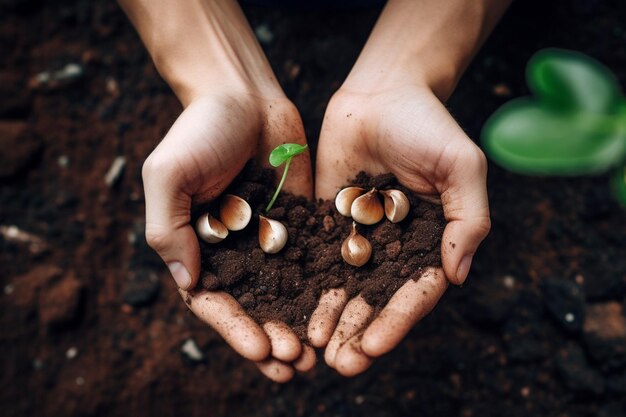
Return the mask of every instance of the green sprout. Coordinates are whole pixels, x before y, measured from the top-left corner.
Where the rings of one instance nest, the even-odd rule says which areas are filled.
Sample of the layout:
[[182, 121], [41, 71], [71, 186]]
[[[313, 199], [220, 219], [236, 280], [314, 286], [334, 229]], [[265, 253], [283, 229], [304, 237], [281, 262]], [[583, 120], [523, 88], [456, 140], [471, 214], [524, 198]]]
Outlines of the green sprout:
[[481, 139], [486, 152], [495, 162], [512, 171], [528, 175], [593, 175], [615, 170], [610, 181], [616, 197], [626, 205], [626, 102], [616, 77], [607, 67], [587, 56], [574, 51], [550, 48], [539, 51], [529, 61], [526, 73], [527, 83], [534, 96], [515, 99], [505, 104], [492, 115], [483, 128]]
[[275, 202], [279, 193], [282, 188], [288, 172], [292, 159], [296, 156], [306, 151], [309, 145], [301, 145], [292, 143], [288, 143], [277, 146], [269, 155], [269, 163], [274, 167], [278, 167], [284, 163], [286, 163], [284, 168], [283, 175], [275, 192], [271, 200], [265, 210], [267, 214]]

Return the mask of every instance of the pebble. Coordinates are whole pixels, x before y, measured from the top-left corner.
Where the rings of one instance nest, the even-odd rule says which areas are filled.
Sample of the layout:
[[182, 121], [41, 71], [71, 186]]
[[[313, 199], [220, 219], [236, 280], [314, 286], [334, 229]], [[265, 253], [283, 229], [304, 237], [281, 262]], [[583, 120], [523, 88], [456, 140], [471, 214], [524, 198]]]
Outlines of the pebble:
[[199, 362], [203, 360], [204, 356], [194, 340], [190, 338], [183, 343], [181, 350], [186, 357], [195, 362]]
[[78, 354], [78, 349], [75, 347], [70, 347], [66, 352], [66, 358], [69, 359], [74, 359]]
[[75, 381], [76, 385], [81, 386], [83, 386], [85, 384], [85, 380], [84, 377], [80, 376], [75, 379]]
[[65, 168], [68, 166], [70, 161], [68, 156], [66, 155], [60, 155], [57, 159], [57, 163], [60, 167]]
[[14, 291], [15, 288], [14, 285], [10, 284], [8, 284], [4, 286], [4, 294], [7, 295], [11, 295]]
[[123, 156], [117, 156], [113, 161], [109, 169], [105, 175], [104, 179], [105, 183], [109, 188], [115, 185], [121, 176], [125, 167], [126, 163], [126, 158]]
[[31, 78], [29, 82], [29, 86], [34, 89], [45, 88], [53, 89], [62, 87], [68, 85], [84, 76], [84, 70], [83, 66], [77, 63], [69, 62], [61, 69], [54, 71], [50, 70], [42, 71]]
[[512, 275], [505, 275], [503, 278], [503, 284], [505, 288], [509, 289], [513, 289], [515, 285], [516, 280], [515, 279]]
[[267, 24], [266, 25], [265, 23], [260, 25], [255, 28], [255, 32], [256, 36], [260, 43], [268, 45], [269, 44], [273, 41], [274, 37], [274, 35]]
[[582, 327], [585, 310], [585, 301], [584, 294], [581, 287], [577, 284], [573, 282], [559, 279], [548, 279], [542, 282], [542, 287], [544, 295], [544, 302], [547, 309], [560, 327], [567, 331], [574, 332], [579, 331]]
[[365, 401], [365, 397], [363, 395], [359, 395], [355, 397], [355, 404], [358, 405], [362, 405]]

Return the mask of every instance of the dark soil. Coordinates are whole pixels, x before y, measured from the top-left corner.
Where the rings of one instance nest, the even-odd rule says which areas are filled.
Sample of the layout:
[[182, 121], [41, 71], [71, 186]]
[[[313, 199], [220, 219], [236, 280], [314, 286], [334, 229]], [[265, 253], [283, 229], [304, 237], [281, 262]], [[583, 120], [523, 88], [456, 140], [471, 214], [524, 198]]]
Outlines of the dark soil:
[[[622, 417], [626, 415], [626, 214], [611, 197], [607, 177], [555, 179], [521, 177], [490, 165], [489, 185], [493, 230], [476, 255], [469, 278], [462, 288], [451, 287], [432, 313], [418, 325], [394, 351], [380, 359], [363, 375], [346, 380], [324, 365], [284, 386], [270, 383], [187, 310], [163, 264], [144, 242], [144, 206], [140, 172], [143, 161], [182, 110], [169, 88], [159, 78], [135, 32], [114, 1], [0, 0], [0, 123], [1, 127], [0, 210], [0, 408], [2, 416], [373, 416], [477, 416]], [[618, 0], [516, 1], [474, 60], [447, 106], [471, 138], [478, 138], [485, 119], [508, 99], [526, 94], [524, 67], [529, 57], [540, 48], [554, 46], [579, 50], [609, 65], [626, 86], [626, 6]], [[326, 103], [348, 72], [376, 19], [377, 10], [292, 13], [266, 9], [247, 9], [253, 27], [266, 26], [275, 37], [263, 45], [282, 85], [301, 111], [310, 145], [314, 148]], [[38, 73], [62, 69], [69, 63], [79, 64], [84, 71], [74, 79], [46, 86], [36, 82]], [[103, 179], [117, 155], [126, 157], [126, 167], [112, 188]], [[203, 360], [193, 360], [180, 350], [191, 339], [204, 354]]]
[[[211, 290], [225, 290], [234, 296], [252, 317], [261, 323], [276, 320], [288, 323], [304, 341], [308, 321], [323, 291], [335, 288], [344, 288], [350, 298], [360, 294], [373, 307], [382, 308], [401, 285], [410, 279], [418, 280], [424, 267], [441, 265], [440, 252], [441, 237], [445, 223], [441, 207], [424, 201], [397, 182], [393, 175], [380, 175], [373, 178], [363, 173], [347, 184], [369, 189], [400, 189], [410, 198], [411, 210], [404, 221], [394, 224], [386, 219], [372, 226], [359, 225], [357, 229], [372, 245], [372, 257], [366, 265], [357, 268], [346, 263], [341, 256], [341, 245], [352, 229], [352, 219], [338, 214], [333, 201], [311, 201], [283, 192], [267, 216], [281, 222], [287, 227], [289, 238], [285, 248], [277, 255], [267, 255], [259, 247], [257, 214], [261, 214], [274, 190], [274, 173], [268, 169], [262, 169], [251, 163], [225, 192], [244, 198], [253, 208], [253, 221], [244, 231], [230, 234], [227, 239], [215, 245], [202, 242], [202, 287]], [[208, 207], [209, 212], [218, 217], [216, 207]]]

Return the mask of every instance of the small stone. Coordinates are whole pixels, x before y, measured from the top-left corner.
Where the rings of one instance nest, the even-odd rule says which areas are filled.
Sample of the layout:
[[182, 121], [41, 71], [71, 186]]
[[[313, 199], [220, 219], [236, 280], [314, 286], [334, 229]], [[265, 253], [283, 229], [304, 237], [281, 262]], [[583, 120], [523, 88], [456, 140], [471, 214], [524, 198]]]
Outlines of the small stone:
[[362, 405], [365, 401], [365, 397], [362, 395], [357, 395], [355, 398], [355, 404], [358, 405]]
[[7, 295], [11, 295], [14, 291], [15, 288], [14, 285], [10, 284], [6, 284], [4, 288], [4, 294]]
[[76, 357], [78, 353], [78, 349], [75, 347], [70, 347], [66, 352], [66, 358], [69, 359], [73, 359]]
[[68, 275], [50, 286], [41, 290], [39, 298], [39, 319], [42, 324], [48, 326], [60, 326], [74, 322], [78, 317], [83, 286], [73, 275]]
[[520, 391], [520, 395], [524, 398], [527, 398], [530, 394], [530, 388], [525, 386], [526, 387], [522, 387]]
[[515, 285], [515, 281], [516, 281], [514, 277], [510, 275], [505, 275], [503, 278], [503, 285], [508, 289], [513, 289]]
[[85, 384], [85, 380], [84, 377], [80, 376], [75, 379], [75, 381], [76, 385], [81, 386], [83, 386]]
[[123, 156], [117, 156], [113, 161], [109, 169], [105, 175], [104, 179], [105, 183], [108, 187], [112, 187], [120, 178], [126, 164], [126, 158]]
[[193, 362], [199, 362], [203, 361], [204, 357], [203, 353], [199, 348], [196, 343], [193, 339], [189, 338], [184, 343], [181, 348], [182, 353], [189, 359]]
[[498, 83], [500, 84], [496, 84], [493, 88], [493, 94], [499, 97], [508, 97], [511, 95], [511, 91], [509, 87], [505, 84], [503, 83]]
[[106, 90], [110, 95], [114, 97], [118, 97], [119, 95], [119, 86], [117, 81], [112, 77], [108, 77], [106, 80]]
[[274, 37], [274, 35], [267, 24], [261, 24], [255, 28], [255, 32], [256, 36], [260, 43], [265, 44], [269, 44], [273, 41]]
[[60, 155], [57, 159], [57, 163], [60, 167], [65, 168], [69, 165], [69, 157], [66, 155]]

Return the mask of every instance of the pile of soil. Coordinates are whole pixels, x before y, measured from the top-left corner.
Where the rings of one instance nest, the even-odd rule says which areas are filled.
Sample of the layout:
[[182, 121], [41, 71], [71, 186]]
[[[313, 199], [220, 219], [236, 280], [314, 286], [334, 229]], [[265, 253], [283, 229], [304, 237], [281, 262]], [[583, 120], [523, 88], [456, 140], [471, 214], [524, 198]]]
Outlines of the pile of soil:
[[[261, 250], [258, 243], [258, 214], [266, 215], [263, 211], [274, 190], [274, 172], [251, 161], [225, 192], [243, 197], [253, 208], [253, 219], [248, 227], [240, 232], [231, 232], [227, 238], [218, 244], [209, 244], [201, 241], [202, 259], [201, 286], [210, 290], [224, 290], [233, 295], [250, 315], [260, 323], [276, 320], [289, 324], [301, 338], [305, 339], [307, 323], [323, 291], [334, 288], [344, 288], [350, 298], [360, 294], [369, 304], [378, 309], [382, 308], [402, 284], [411, 279], [418, 280], [426, 266], [441, 266], [440, 251], [441, 239], [445, 222], [441, 206], [421, 200], [418, 196], [399, 184], [393, 174], [384, 174], [372, 177], [363, 172], [348, 184], [367, 189], [398, 189], [406, 194], [412, 206], [405, 220], [395, 224], [385, 219], [372, 226], [359, 225], [356, 230], [372, 244], [372, 257], [363, 267], [355, 267], [348, 264], [341, 258], [341, 245], [352, 230], [352, 219], [341, 215], [336, 209], [334, 201], [312, 201], [287, 193], [281, 193], [267, 217], [280, 221], [287, 227], [289, 238], [285, 247], [278, 254], [268, 255]], [[217, 201], [207, 209], [212, 215], [217, 216]]]

